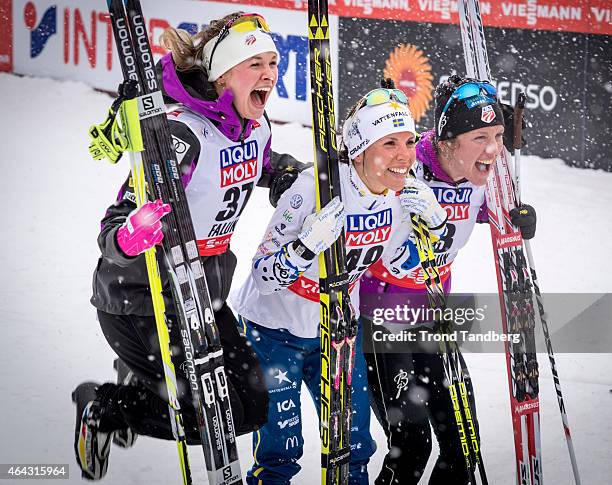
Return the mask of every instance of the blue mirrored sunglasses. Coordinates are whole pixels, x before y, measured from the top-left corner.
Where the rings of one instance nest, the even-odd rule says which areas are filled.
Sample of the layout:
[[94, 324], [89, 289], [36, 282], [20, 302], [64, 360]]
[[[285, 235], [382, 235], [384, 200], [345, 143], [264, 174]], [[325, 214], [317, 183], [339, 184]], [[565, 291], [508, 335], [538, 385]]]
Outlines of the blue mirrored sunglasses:
[[[455, 90], [446, 103], [441, 113], [437, 129], [437, 133], [438, 137], [441, 136], [441, 131], [446, 122], [446, 113], [455, 100], [465, 100], [467, 106], [470, 108], [483, 104], [482, 101], [489, 103], [495, 102], [497, 95], [496, 87], [485, 81], [473, 81], [461, 85], [457, 88]], [[476, 98], [473, 103], [470, 102], [471, 98]]]

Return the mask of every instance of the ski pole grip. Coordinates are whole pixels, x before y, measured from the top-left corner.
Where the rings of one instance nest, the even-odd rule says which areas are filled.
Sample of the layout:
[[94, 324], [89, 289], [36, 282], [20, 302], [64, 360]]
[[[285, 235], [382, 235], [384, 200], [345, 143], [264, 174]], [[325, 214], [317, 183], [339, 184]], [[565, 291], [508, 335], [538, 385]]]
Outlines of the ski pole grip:
[[526, 94], [522, 92], [518, 94], [518, 95], [513, 115], [513, 127], [514, 131], [513, 146], [514, 149], [521, 149], [522, 143], [522, 135], [523, 113], [526, 100]]

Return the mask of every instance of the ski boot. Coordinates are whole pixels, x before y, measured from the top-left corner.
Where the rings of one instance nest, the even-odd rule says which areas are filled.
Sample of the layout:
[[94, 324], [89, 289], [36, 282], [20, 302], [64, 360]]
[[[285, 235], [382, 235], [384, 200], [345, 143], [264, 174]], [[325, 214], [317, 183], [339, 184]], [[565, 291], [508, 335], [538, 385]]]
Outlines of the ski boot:
[[100, 421], [103, 411], [102, 407], [96, 393], [99, 385], [93, 382], [84, 382], [77, 387], [72, 394], [72, 401], [76, 404], [77, 410], [76, 419], [74, 448], [77, 461], [82, 471], [82, 477], [89, 480], [99, 480], [105, 476], [107, 470], [110, 447], [114, 432], [100, 432]]

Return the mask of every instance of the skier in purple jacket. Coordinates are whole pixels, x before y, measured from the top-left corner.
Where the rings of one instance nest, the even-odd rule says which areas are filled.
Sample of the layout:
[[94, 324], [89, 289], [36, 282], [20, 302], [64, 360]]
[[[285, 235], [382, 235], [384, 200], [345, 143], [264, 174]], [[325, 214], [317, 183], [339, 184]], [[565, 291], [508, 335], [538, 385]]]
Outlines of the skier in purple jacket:
[[[169, 124], [194, 225], [199, 252], [206, 276], [224, 353], [230, 400], [237, 434], [253, 432], [267, 421], [268, 394], [263, 374], [256, 356], [238, 330], [236, 319], [226, 303], [236, 262], [230, 243], [235, 227], [255, 185], [271, 187], [270, 200], [275, 204], [283, 187], [297, 177], [297, 170], [292, 170], [292, 157], [272, 154], [270, 125], [264, 111], [278, 77], [278, 52], [265, 21], [260, 15], [237, 12], [210, 24], [206, 29], [192, 37], [186, 32], [171, 28], [164, 33], [162, 41], [171, 52], [161, 59], [157, 69], [168, 110]], [[75, 454], [84, 478], [98, 480], [106, 474], [111, 442], [130, 447], [138, 433], [164, 439], [173, 439], [153, 307], [143, 252], [163, 240], [161, 219], [171, 208], [160, 201], [151, 201], [137, 209], [132, 186], [128, 179], [103, 219], [98, 243], [102, 253], [94, 274], [92, 302], [105, 338], [135, 379], [128, 384], [86, 382], [76, 387], [72, 397], [76, 405]], [[188, 444], [200, 443], [196, 414], [189, 396], [189, 385], [181, 365], [180, 352], [174, 352], [179, 397]], [[160, 251], [158, 255], [171, 345], [176, 349], [182, 348], [176, 325], [177, 317]]]
[[[405, 245], [410, 257], [404, 264], [400, 275], [378, 261], [361, 280], [360, 301], [364, 331], [364, 352], [368, 365], [372, 407], [387, 436], [389, 451], [385, 457], [382, 469], [375, 484], [418, 484], [428, 462], [432, 446], [431, 431], [432, 427], [441, 450], [428, 484], [468, 484], [468, 476], [448, 389], [437, 344], [428, 345], [419, 339], [419, 330], [433, 331], [433, 322], [427, 319], [428, 300], [422, 270], [414, 242], [410, 240]], [[511, 108], [500, 105], [495, 88], [491, 84], [454, 75], [437, 87], [435, 93], [435, 128], [422, 134], [417, 144], [417, 158], [414, 168], [415, 179], [432, 189], [430, 204], [433, 211], [438, 202], [447, 212], [439, 228], [429, 228], [439, 236], [434, 249], [444, 291], [449, 295], [451, 287], [451, 265], [458, 252], [467, 242], [476, 223], [488, 221], [485, 193], [485, 186], [494, 162], [504, 145], [504, 138], [512, 140]], [[519, 226], [525, 239], [533, 237], [535, 230], [535, 212], [531, 206], [523, 205], [511, 213], [514, 225]], [[391, 339], [412, 332], [416, 337], [415, 342], [395, 341]], [[398, 305], [418, 312], [392, 312]], [[473, 389], [469, 386], [468, 393], [474, 410]]]

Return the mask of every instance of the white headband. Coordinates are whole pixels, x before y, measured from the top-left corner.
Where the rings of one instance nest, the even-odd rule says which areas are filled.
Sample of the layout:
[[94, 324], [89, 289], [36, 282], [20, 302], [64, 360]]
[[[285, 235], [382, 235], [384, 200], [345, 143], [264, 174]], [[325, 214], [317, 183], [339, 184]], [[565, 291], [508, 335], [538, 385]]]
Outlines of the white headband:
[[211, 54], [219, 36], [215, 36], [206, 43], [203, 50], [203, 56], [204, 66], [208, 71], [208, 80], [213, 82], [232, 68], [237, 65], [253, 56], [267, 52], [273, 52], [279, 55], [271, 35], [259, 29], [254, 30], [247, 32], [238, 32], [230, 28], [226, 37], [220, 41], [216, 49], [212, 58], [212, 64], [209, 69]]
[[416, 133], [414, 120], [407, 105], [392, 101], [383, 104], [371, 106], [365, 106], [358, 110], [346, 121], [343, 127], [343, 140], [348, 150], [349, 159], [353, 160], [370, 145], [387, 135], [394, 133], [407, 132]]

